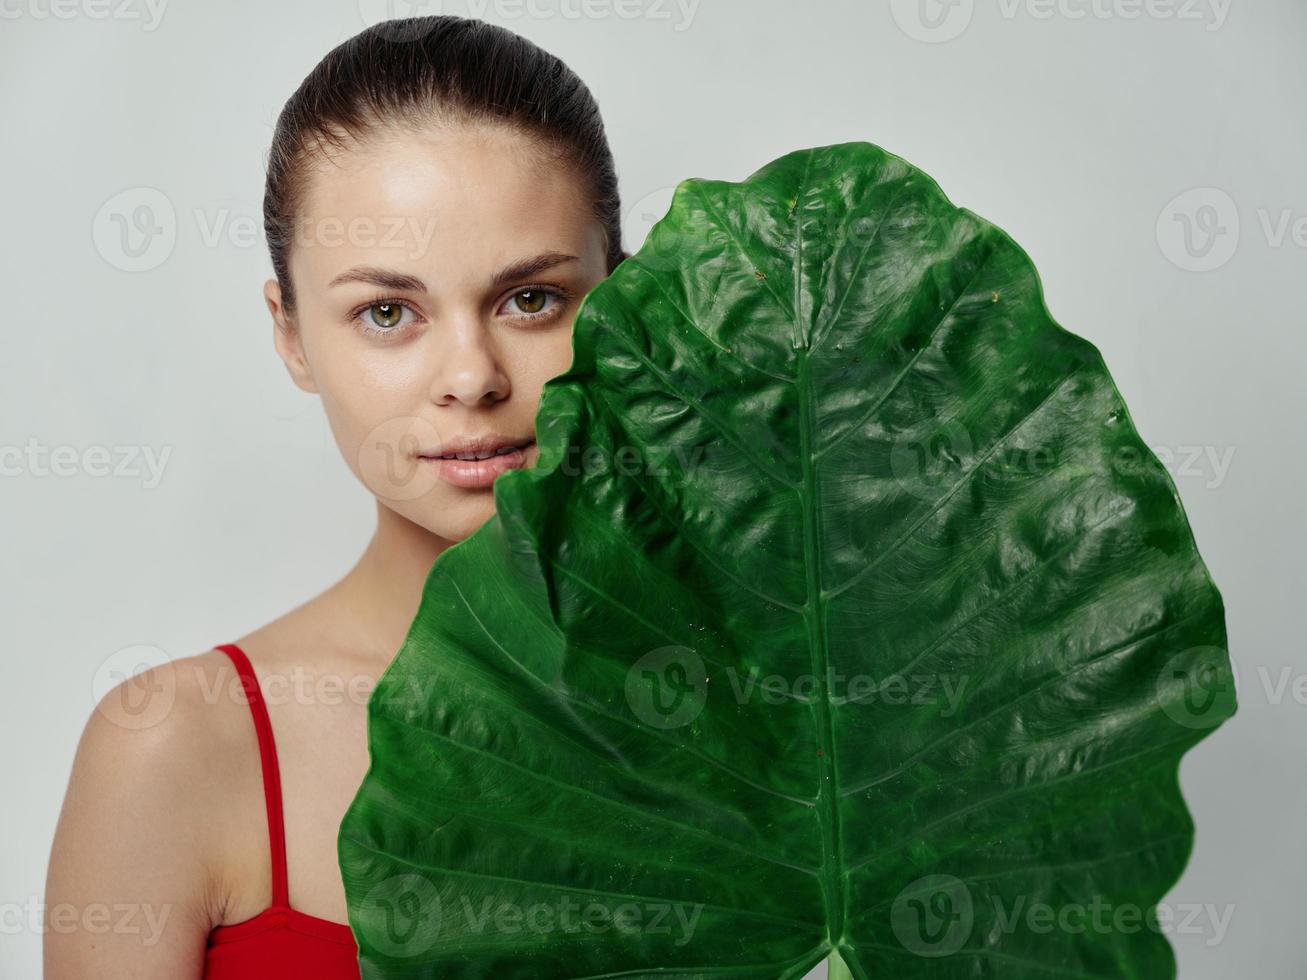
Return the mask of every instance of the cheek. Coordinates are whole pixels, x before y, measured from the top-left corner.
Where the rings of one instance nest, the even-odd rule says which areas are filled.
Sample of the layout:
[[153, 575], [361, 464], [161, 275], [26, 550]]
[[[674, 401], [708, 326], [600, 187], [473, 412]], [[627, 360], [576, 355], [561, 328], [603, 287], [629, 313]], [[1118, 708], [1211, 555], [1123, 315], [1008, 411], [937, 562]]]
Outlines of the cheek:
[[569, 370], [573, 360], [571, 322], [546, 335], [534, 338], [528, 349], [513, 359], [511, 378], [515, 397], [531, 403], [533, 416], [538, 407], [540, 394], [546, 381]]
[[437, 433], [422, 416], [431, 373], [417, 358], [396, 356], [397, 352], [354, 348], [346, 350], [320, 349], [314, 371], [323, 407], [336, 443], [350, 469], [375, 494], [389, 500], [411, 499], [430, 490], [430, 468], [418, 468], [410, 459], [420, 446], [430, 446], [439, 441]]

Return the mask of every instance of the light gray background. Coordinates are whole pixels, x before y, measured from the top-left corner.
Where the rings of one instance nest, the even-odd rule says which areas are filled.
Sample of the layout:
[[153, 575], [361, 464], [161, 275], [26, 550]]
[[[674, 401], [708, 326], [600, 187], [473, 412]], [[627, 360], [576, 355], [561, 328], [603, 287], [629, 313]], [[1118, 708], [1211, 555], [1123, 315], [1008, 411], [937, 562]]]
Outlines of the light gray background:
[[[443, 11], [499, 21], [559, 54], [587, 80], [605, 113], [629, 217], [627, 247], [634, 251], [682, 177], [738, 179], [793, 148], [859, 139], [878, 143], [931, 173], [952, 199], [1005, 228], [1033, 256], [1055, 319], [1100, 347], [1142, 435], [1174, 473], [1202, 554], [1223, 594], [1240, 686], [1240, 714], [1185, 758], [1181, 780], [1198, 828], [1192, 861], [1167, 903], [1208, 907], [1190, 932], [1173, 933], [1182, 978], [1301, 978], [1307, 721], [1300, 639], [1305, 336], [1307, 7], [1298, 0], [977, 0], [779, 2], [772, 0], [523, 0], [448, 0]], [[0, 449], [74, 447], [71, 474], [3, 456], [4, 683], [0, 689], [5, 794], [0, 882], [0, 976], [39, 976], [39, 903], [51, 838], [78, 734], [108, 678], [141, 662], [199, 652], [273, 618], [336, 580], [357, 557], [373, 525], [371, 500], [340, 460], [316, 399], [294, 389], [274, 355], [260, 287], [269, 270], [259, 219], [264, 155], [279, 106], [325, 51], [383, 14], [384, 7], [334, 0], [264, 3], [120, 0], [4, 0], [0, 25], [4, 312]], [[132, 272], [114, 221], [162, 195], [176, 215], [139, 262], [154, 267]], [[158, 482], [147, 472], [100, 476], [92, 446], [169, 452]], [[1214, 920], [1233, 913], [1219, 943]], [[1184, 240], [1185, 220], [1206, 236]]]

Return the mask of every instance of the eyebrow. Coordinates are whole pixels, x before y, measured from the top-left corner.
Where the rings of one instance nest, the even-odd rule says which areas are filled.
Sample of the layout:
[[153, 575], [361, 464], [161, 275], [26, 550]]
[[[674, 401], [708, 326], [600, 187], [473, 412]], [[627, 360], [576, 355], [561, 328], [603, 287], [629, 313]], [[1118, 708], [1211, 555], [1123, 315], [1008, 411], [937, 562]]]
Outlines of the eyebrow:
[[[426, 286], [420, 278], [374, 266], [357, 266], [336, 276], [328, 283], [328, 288], [353, 282], [371, 283], [382, 288], [403, 291], [426, 292]], [[579, 256], [553, 251], [549, 251], [511, 264], [496, 273], [491, 282], [491, 287], [496, 288], [513, 281], [532, 277], [546, 270], [569, 261], [577, 261]]]

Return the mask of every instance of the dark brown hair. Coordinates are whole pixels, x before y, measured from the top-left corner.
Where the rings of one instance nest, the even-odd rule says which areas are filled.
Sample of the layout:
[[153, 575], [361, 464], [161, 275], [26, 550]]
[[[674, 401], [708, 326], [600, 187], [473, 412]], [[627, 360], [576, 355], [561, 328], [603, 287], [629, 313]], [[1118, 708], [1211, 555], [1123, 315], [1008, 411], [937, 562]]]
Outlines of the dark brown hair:
[[434, 122], [505, 123], [524, 135], [536, 149], [552, 150], [557, 159], [571, 164], [586, 182], [594, 215], [605, 229], [608, 272], [622, 260], [619, 196], [614, 164], [597, 104], [583, 81], [560, 59], [512, 31], [478, 20], [444, 14], [384, 21], [362, 31], [330, 51], [305, 78], [278, 116], [268, 160], [263, 212], [265, 232], [286, 313], [293, 314], [297, 306], [288, 270], [289, 248], [294, 236], [294, 216], [303, 204], [311, 162], [334, 147], [343, 149], [349, 140], [360, 141], [383, 125], [419, 129]]

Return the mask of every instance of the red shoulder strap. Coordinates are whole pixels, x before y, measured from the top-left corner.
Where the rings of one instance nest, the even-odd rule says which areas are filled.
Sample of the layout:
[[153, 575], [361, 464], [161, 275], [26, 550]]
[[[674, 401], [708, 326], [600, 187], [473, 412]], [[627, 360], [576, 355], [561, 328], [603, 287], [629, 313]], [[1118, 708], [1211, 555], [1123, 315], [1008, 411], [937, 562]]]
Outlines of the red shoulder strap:
[[230, 657], [236, 666], [253, 718], [260, 750], [271, 853], [272, 889], [272, 907], [289, 907], [284, 827], [281, 791], [276, 751], [271, 724], [256, 676], [246, 654], [234, 642], [217, 646]]

